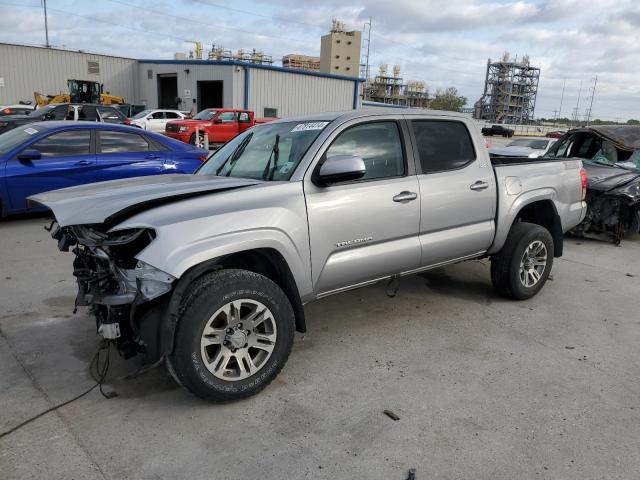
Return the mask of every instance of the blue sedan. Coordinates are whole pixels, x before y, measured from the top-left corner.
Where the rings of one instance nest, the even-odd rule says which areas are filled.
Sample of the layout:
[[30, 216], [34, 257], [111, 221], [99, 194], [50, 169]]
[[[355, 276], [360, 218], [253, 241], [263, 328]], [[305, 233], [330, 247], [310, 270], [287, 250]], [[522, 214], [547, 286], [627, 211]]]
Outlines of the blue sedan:
[[169, 173], [192, 173], [207, 159], [206, 151], [161, 135], [122, 125], [87, 122], [48, 121], [29, 124], [12, 130], [0, 135], [0, 216], [27, 211], [26, 197], [41, 192], [90, 183], [131, 177]]

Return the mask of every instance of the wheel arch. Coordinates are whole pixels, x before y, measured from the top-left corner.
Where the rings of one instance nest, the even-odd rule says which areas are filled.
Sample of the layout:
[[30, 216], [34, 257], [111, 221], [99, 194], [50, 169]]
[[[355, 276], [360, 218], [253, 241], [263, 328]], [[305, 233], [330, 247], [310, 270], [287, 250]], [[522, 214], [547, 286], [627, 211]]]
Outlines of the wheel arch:
[[306, 319], [302, 301], [294, 275], [282, 254], [273, 248], [257, 248], [249, 250], [240, 251], [202, 262], [189, 268], [179, 279], [172, 292], [157, 300], [156, 304], [147, 308], [156, 308], [160, 319], [155, 319], [155, 325], [145, 325], [141, 327], [143, 338], [148, 347], [147, 357], [150, 362], [157, 361], [173, 351], [175, 332], [179, 318], [179, 311], [182, 299], [191, 284], [202, 276], [215, 271], [230, 268], [248, 270], [262, 275], [270, 279], [282, 289], [291, 303], [294, 312], [296, 330], [302, 333], [306, 332]]
[[563, 253], [563, 235], [562, 222], [555, 205], [551, 199], [539, 199], [523, 205], [516, 214], [510, 228], [517, 222], [525, 222], [539, 225], [547, 229], [551, 234], [554, 244], [554, 257], [561, 257]]

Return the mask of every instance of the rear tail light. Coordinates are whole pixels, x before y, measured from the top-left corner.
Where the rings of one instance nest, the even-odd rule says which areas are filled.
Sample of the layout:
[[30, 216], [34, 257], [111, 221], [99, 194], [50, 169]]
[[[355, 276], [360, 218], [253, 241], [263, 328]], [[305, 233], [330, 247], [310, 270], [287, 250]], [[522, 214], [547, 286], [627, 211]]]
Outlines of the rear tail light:
[[581, 188], [582, 188], [581, 196], [581, 200], [584, 201], [586, 197], [588, 178], [586, 170], [583, 168], [581, 168], [580, 171]]
[[198, 160], [203, 161], [203, 162], [207, 160], [207, 155], [205, 154], [200, 156], [199, 155]]
[[127, 125], [131, 125], [131, 119], [127, 118], [122, 122]]
[[490, 149], [492, 145], [491, 142], [491, 140], [487, 138], [484, 139], [485, 147], [488, 149]]

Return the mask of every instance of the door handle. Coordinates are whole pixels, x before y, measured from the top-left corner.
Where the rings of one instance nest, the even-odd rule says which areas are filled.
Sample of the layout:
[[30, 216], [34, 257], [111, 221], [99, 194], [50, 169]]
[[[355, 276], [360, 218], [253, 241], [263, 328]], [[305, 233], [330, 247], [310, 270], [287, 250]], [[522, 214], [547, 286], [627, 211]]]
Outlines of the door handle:
[[468, 187], [472, 190], [476, 191], [480, 191], [488, 188], [489, 186], [490, 185], [486, 182], [482, 181], [477, 181]]
[[150, 159], [159, 159], [160, 157], [160, 155], [156, 154], [150, 154], [145, 157], [145, 158]]
[[417, 198], [417, 194], [414, 192], [407, 191], [403, 191], [393, 197], [393, 201], [395, 202], [406, 203], [414, 200]]
[[81, 160], [77, 162], [76, 161], [75, 165], [80, 166], [86, 166], [91, 164], [92, 162], [88, 160]]

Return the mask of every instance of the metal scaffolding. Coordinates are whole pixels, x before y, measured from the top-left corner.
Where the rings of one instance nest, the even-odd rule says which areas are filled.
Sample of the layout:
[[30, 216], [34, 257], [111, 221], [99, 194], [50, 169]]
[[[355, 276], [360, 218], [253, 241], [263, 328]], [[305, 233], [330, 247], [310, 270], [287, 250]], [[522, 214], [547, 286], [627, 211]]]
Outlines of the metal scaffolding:
[[501, 61], [493, 62], [489, 58], [487, 66], [484, 91], [475, 114], [477, 118], [493, 123], [516, 124], [527, 124], [533, 120], [540, 72], [540, 68], [531, 66], [528, 56], [524, 56], [519, 62], [517, 58], [511, 62], [508, 53], [504, 53]]
[[379, 74], [372, 80], [366, 82], [364, 94], [364, 99], [370, 101], [414, 108], [426, 108], [429, 100], [428, 92], [426, 85], [423, 81], [409, 81], [405, 84], [403, 79], [400, 75], [400, 69], [397, 65], [393, 66], [391, 75], [388, 74], [388, 66], [384, 64], [380, 66]]

